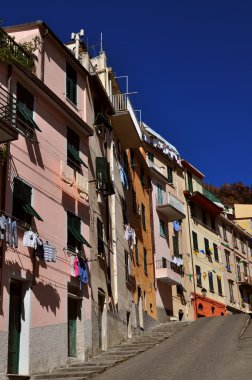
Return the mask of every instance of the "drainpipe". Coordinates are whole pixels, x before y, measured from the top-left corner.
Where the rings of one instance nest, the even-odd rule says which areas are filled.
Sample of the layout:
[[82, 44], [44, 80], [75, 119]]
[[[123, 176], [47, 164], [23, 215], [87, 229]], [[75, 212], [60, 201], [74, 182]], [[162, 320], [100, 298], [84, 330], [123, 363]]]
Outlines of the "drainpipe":
[[191, 216], [189, 213], [189, 207], [188, 203], [190, 200], [190, 198], [189, 198], [186, 203], [187, 203], [187, 207], [188, 223], [189, 238], [190, 246], [190, 254], [191, 258], [192, 272], [193, 281], [194, 293], [194, 304], [195, 320], [197, 316], [197, 310], [196, 297], [197, 299], [196, 292], [195, 275], [194, 266], [193, 257], [192, 242], [191, 231], [190, 224]]
[[[117, 239], [116, 232], [116, 194], [111, 195], [111, 208], [112, 230], [112, 240], [113, 262], [113, 287], [114, 295], [113, 293], [114, 303], [116, 305], [118, 305], [118, 282], [117, 261], [117, 248], [116, 243]], [[111, 178], [113, 182], [115, 177], [114, 174], [114, 153], [113, 155], [114, 148], [114, 143], [113, 140], [111, 144], [110, 154], [110, 158]]]

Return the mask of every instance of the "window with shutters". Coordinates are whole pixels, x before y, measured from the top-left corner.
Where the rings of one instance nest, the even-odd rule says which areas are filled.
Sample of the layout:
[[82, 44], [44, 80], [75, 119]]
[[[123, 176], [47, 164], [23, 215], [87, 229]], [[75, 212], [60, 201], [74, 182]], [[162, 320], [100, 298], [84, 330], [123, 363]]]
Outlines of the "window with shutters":
[[96, 157], [96, 186], [97, 190], [102, 192], [104, 196], [115, 194], [112, 182], [110, 176], [110, 168], [109, 163], [105, 157]]
[[179, 257], [179, 241], [178, 236], [173, 236], [173, 253], [175, 257]]
[[132, 168], [135, 169], [137, 165], [136, 164], [135, 155], [135, 151], [132, 149], [130, 149], [130, 163]]
[[230, 302], [233, 303], [235, 302], [234, 297], [233, 287], [234, 285], [233, 281], [229, 280], [228, 279], [229, 290], [230, 298]]
[[164, 221], [160, 219], [159, 220], [159, 224], [160, 236], [164, 238], [166, 238], [165, 227]]
[[145, 211], [145, 207], [142, 203], [141, 205], [141, 209], [142, 221], [142, 226], [144, 230], [145, 232], [146, 230], [146, 222]]
[[228, 251], [225, 251], [226, 264], [226, 268], [228, 272], [231, 272], [230, 259], [230, 255]]
[[143, 186], [145, 182], [145, 177], [144, 170], [141, 166], [140, 171], [140, 179], [142, 186]]
[[81, 158], [79, 156], [80, 143], [80, 139], [78, 135], [70, 128], [68, 126], [67, 131], [67, 164], [75, 170], [79, 172], [81, 168], [81, 164], [85, 165]]
[[197, 233], [193, 231], [192, 233], [193, 243], [193, 248], [195, 251], [199, 251], [198, 246], [198, 240]]
[[213, 275], [211, 271], [209, 271], [208, 274], [209, 286], [209, 290], [212, 292], [214, 292], [213, 277]]
[[138, 244], [138, 240], [136, 236], [135, 252], [136, 264], [139, 265], [139, 257]]
[[16, 218], [23, 222], [28, 223], [30, 226], [32, 223], [32, 218], [34, 217], [39, 220], [42, 221], [42, 219], [32, 206], [32, 188], [28, 185], [19, 179], [18, 178], [14, 178], [13, 185], [13, 204], [12, 215]]
[[219, 257], [218, 248], [216, 244], [214, 242], [213, 246], [214, 254], [215, 261], [219, 262]]
[[136, 213], [137, 215], [137, 208], [136, 195], [136, 191], [135, 193], [134, 189], [132, 189], [132, 209], [135, 215]]
[[218, 274], [217, 279], [218, 293], [221, 297], [223, 295], [222, 290], [222, 283], [221, 278]]
[[222, 224], [223, 238], [226, 242], [227, 240], [227, 235], [226, 226], [223, 224]]
[[188, 189], [192, 194], [193, 190], [193, 182], [192, 175], [189, 171], [187, 174], [188, 184]]
[[147, 259], [147, 251], [144, 247], [143, 252], [144, 250], [144, 269], [146, 276], [148, 274], [148, 270]]
[[215, 219], [214, 216], [211, 216], [210, 219], [211, 223], [211, 227], [213, 230], [217, 230], [216, 229]]
[[67, 214], [67, 226], [68, 230], [67, 235], [67, 244], [68, 250], [75, 252], [76, 250], [81, 251], [81, 247], [82, 245], [80, 241], [81, 240], [77, 238], [75, 231], [79, 234], [81, 234], [81, 219], [73, 214], [69, 212]]
[[76, 71], [70, 64], [66, 63], [66, 96], [68, 100], [70, 100], [75, 106], [77, 103], [77, 73]]
[[167, 166], [167, 174], [168, 182], [169, 184], [173, 184], [173, 171], [171, 167]]
[[196, 265], [195, 268], [196, 268], [196, 272], [197, 286], [202, 287], [201, 271], [201, 270], [200, 266]]
[[207, 216], [206, 211], [202, 209], [202, 222], [205, 224], [207, 224]]
[[35, 122], [33, 118], [34, 104], [34, 96], [25, 88], [21, 85], [22, 84], [17, 83], [17, 121], [19, 125], [19, 127], [23, 132], [27, 132], [27, 135], [32, 137], [34, 133], [35, 129], [39, 131], [41, 131], [37, 124]]
[[129, 268], [129, 253], [126, 251], [124, 251], [125, 259], [125, 274], [126, 282], [129, 282], [130, 276], [129, 278], [130, 273]]

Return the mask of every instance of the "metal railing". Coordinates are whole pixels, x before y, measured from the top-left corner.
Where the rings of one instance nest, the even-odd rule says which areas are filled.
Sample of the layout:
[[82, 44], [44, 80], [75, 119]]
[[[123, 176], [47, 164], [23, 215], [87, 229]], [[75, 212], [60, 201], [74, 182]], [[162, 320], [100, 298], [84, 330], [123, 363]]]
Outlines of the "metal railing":
[[2, 121], [16, 129], [17, 125], [17, 103], [15, 98], [5, 89], [0, 85], [0, 118]]
[[238, 273], [240, 272], [238, 272], [237, 277], [238, 282], [245, 283], [249, 285], [252, 285], [252, 277], [243, 272]]
[[183, 266], [178, 266], [177, 264], [170, 261], [164, 258], [161, 260], [156, 260], [155, 262], [155, 266], [156, 270], [163, 269], [167, 269], [172, 271], [182, 276], [183, 274]]
[[221, 200], [218, 198], [208, 190], [203, 187], [201, 183], [194, 181], [193, 180], [192, 186], [192, 190], [189, 185], [187, 185], [187, 190], [191, 191], [191, 189], [194, 193], [194, 191], [198, 191], [211, 201], [215, 203], [221, 203]]
[[171, 205], [173, 207], [183, 214], [185, 214], [184, 206], [182, 202], [174, 196], [171, 193], [163, 191], [157, 194], [156, 195], [156, 205], [159, 206]]
[[127, 109], [127, 98], [128, 98], [126, 94], [120, 94], [116, 95], [112, 95], [111, 98], [112, 104], [116, 111], [126, 111]]
[[167, 170], [164, 169], [166, 168], [160, 167], [154, 163], [154, 162], [149, 159], [148, 160], [148, 165], [149, 167], [154, 169], [158, 172], [163, 176], [167, 177]]
[[17, 43], [1, 28], [0, 29], [0, 51], [2, 60], [12, 60], [16, 61], [22, 65], [31, 69], [33, 69], [34, 65], [34, 60], [30, 54]]

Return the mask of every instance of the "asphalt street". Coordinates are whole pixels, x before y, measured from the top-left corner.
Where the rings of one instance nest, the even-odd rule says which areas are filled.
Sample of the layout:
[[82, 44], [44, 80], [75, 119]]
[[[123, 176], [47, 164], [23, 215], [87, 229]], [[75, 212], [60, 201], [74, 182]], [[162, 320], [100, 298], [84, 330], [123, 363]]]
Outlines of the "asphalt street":
[[248, 315], [233, 315], [225, 317], [202, 318], [192, 323], [177, 334], [166, 340], [159, 345], [152, 348], [114, 367], [95, 377], [95, 380], [174, 380], [252, 380], [252, 320], [240, 338], [240, 335], [248, 319]]

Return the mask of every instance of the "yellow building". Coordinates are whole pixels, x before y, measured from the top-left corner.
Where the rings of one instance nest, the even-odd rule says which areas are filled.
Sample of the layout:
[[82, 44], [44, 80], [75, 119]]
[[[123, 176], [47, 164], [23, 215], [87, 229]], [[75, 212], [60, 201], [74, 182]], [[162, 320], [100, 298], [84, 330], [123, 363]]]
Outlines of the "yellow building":
[[235, 214], [235, 218], [238, 224], [249, 233], [252, 234], [252, 204], [234, 204]]

